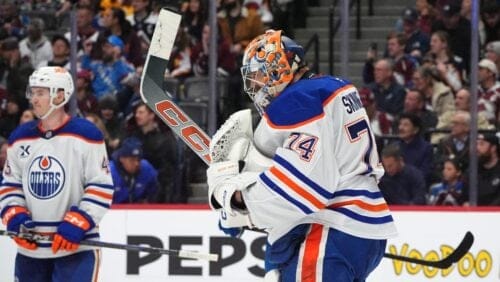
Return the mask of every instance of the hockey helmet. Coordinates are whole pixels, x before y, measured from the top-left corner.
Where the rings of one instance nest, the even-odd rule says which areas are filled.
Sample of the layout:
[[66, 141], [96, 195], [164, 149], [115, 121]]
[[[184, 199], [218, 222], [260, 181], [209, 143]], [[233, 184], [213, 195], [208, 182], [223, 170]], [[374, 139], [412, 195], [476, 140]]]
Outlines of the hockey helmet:
[[[45, 67], [41, 67], [36, 70], [30, 75], [28, 88], [26, 93], [26, 97], [31, 100], [32, 94], [31, 88], [35, 87], [39, 87], [48, 88], [50, 97], [50, 102], [51, 106], [48, 112], [44, 114], [41, 118], [42, 119], [48, 116], [52, 111], [56, 109], [64, 106], [69, 100], [74, 91], [74, 86], [73, 79], [71, 75], [66, 69], [61, 67], [55, 67], [50, 66]], [[57, 92], [61, 90], [64, 92], [64, 101], [61, 103], [56, 105], [53, 101], [57, 96]]]
[[262, 112], [272, 99], [278, 95], [293, 79], [294, 75], [300, 67], [304, 66], [304, 52], [303, 48], [291, 39], [283, 35], [281, 30], [269, 30], [264, 34], [259, 36], [249, 43], [245, 51], [241, 69], [244, 86], [244, 90], [254, 102], [258, 110]]

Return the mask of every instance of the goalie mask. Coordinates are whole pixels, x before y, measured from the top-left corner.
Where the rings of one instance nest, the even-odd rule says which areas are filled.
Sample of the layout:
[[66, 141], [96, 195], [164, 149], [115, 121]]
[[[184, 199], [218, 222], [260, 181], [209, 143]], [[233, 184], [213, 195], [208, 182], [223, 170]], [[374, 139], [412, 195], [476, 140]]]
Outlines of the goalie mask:
[[[43, 119], [48, 116], [56, 109], [64, 106], [69, 100], [74, 91], [74, 87], [73, 80], [71, 75], [66, 69], [59, 67], [40, 67], [32, 73], [29, 79], [29, 84], [26, 93], [26, 98], [31, 99], [33, 94], [31, 89], [35, 87], [45, 88], [49, 90], [50, 102], [50, 108], [46, 113], [38, 118]], [[54, 104], [54, 99], [56, 98], [59, 91], [64, 91], [64, 100], [58, 104]]]
[[302, 47], [289, 38], [281, 34], [281, 31], [268, 30], [266, 33], [254, 39], [247, 47], [244, 54], [241, 71], [244, 85], [244, 91], [250, 96], [261, 115], [267, 106], [293, 79], [294, 75], [300, 67], [304, 66], [304, 51]]

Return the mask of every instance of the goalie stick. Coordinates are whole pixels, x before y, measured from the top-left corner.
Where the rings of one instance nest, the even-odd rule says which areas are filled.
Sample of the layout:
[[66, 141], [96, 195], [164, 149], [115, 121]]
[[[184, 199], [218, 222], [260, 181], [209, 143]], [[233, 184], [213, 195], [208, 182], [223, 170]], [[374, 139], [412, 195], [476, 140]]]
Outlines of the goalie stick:
[[443, 269], [449, 268], [452, 264], [457, 262], [468, 253], [474, 241], [474, 237], [472, 233], [468, 231], [460, 243], [454, 251], [446, 257], [440, 260], [436, 261], [427, 260], [410, 257], [396, 255], [388, 253], [384, 253], [384, 257], [389, 258], [394, 260], [398, 260], [436, 268]]
[[[117, 249], [119, 249], [136, 252], [145, 252], [164, 255], [174, 256], [182, 258], [199, 259], [201, 260], [216, 261], [218, 260], [218, 255], [209, 253], [210, 254], [199, 253], [194, 251], [178, 250], [174, 250], [164, 249], [153, 247], [149, 247], [137, 245], [122, 244], [116, 243], [98, 241], [90, 240], [81, 240], [80, 245], [99, 247]], [[52, 236], [48, 235], [35, 234], [31, 233], [16, 233], [3, 230], [0, 230], [0, 235], [12, 237], [17, 237], [22, 238], [33, 241], [52, 241]]]
[[208, 164], [210, 163], [209, 146], [210, 138], [174, 101], [174, 97], [167, 91], [162, 88], [164, 77], [164, 73], [167, 67], [170, 55], [181, 19], [180, 15], [169, 10], [165, 9], [161, 9], [148, 52], [143, 71], [140, 88], [141, 98], [155, 114], [161, 118], [163, 122], [169, 126], [175, 134], [179, 136], [196, 154]]
[[[171, 128], [206, 164], [210, 164], [209, 146], [211, 137], [200, 128], [180, 107], [175, 104], [173, 96], [162, 88], [163, 82], [163, 75], [168, 64], [170, 55], [175, 39], [181, 16], [166, 9], [160, 11], [159, 17], [148, 52], [142, 76], [140, 91], [142, 99], [155, 114], [161, 118], [163, 122]], [[384, 257], [388, 258], [442, 269], [447, 268], [461, 259], [469, 250], [474, 240], [472, 233], [467, 232], [461, 243], [450, 255], [443, 259], [438, 261], [432, 261], [384, 253]], [[246, 229], [259, 232], [264, 232], [259, 230], [246, 228]]]

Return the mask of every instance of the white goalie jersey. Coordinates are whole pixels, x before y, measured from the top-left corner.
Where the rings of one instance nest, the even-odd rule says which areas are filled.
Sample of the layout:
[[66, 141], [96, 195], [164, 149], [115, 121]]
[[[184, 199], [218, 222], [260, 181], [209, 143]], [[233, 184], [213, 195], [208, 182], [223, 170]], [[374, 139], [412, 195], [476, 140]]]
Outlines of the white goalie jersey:
[[252, 222], [259, 228], [265, 228], [269, 233], [268, 239], [271, 244], [297, 225], [305, 223], [319, 223], [358, 237], [373, 239], [386, 239], [396, 235], [396, 229], [388, 207], [377, 185], [384, 172], [379, 160], [375, 140], [370, 128], [368, 118], [355, 87], [346, 81], [327, 76], [317, 78], [300, 80], [286, 88], [268, 107], [254, 134], [254, 145], [263, 153], [273, 159], [273, 165], [260, 174], [256, 185], [242, 191]]
[[[38, 121], [29, 122], [18, 127], [10, 136], [7, 154], [7, 160], [3, 173], [4, 179], [0, 186], [0, 210], [13, 206], [22, 206], [28, 209], [36, 226], [34, 232], [44, 235], [51, 235], [55, 233], [65, 214], [72, 206], [76, 206], [90, 215], [97, 226], [87, 232], [84, 239], [99, 239], [98, 226], [101, 219], [110, 207], [114, 190], [111, 175], [108, 168], [108, 159], [102, 133], [90, 122], [81, 118], [71, 118], [60, 128], [50, 131], [44, 131], [37, 126]], [[19, 248], [19, 252], [27, 256], [39, 258], [48, 258], [64, 256], [72, 253], [64, 252], [52, 253], [50, 241], [40, 241], [35, 251]], [[91, 249], [91, 247], [80, 246], [78, 251]]]

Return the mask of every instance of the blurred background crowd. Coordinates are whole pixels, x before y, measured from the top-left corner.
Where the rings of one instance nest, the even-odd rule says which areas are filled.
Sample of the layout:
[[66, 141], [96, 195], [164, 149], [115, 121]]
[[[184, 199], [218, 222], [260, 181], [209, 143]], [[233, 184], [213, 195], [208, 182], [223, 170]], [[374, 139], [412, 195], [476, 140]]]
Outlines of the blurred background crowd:
[[[170, 131], [140, 99], [139, 86], [144, 62], [160, 9], [168, 7], [181, 13], [182, 19], [168, 68], [164, 74], [164, 88], [174, 95], [181, 107], [203, 128], [207, 127], [209, 37], [208, 0], [54, 0], [26, 1], [0, 0], [0, 169], [5, 163], [6, 139], [17, 126], [35, 118], [25, 97], [29, 74], [39, 66], [60, 66], [70, 69], [71, 15], [75, 15], [77, 50], [76, 88], [74, 113], [96, 124], [104, 134], [111, 162], [111, 169], [116, 189], [114, 203], [183, 203], [200, 201], [193, 194], [205, 186], [205, 164]], [[387, 172], [379, 184], [389, 204], [428, 205], [468, 205], [468, 187], [469, 131], [471, 123], [471, 95], [477, 95], [478, 126], [480, 130], [477, 143], [478, 167], [478, 205], [500, 205], [500, 146], [498, 132], [500, 125], [500, 3], [496, 0], [480, 0], [479, 50], [479, 64], [471, 67], [471, 0], [417, 0], [398, 12], [398, 19], [391, 23], [384, 44], [362, 43], [365, 55], [359, 81], [354, 81], [359, 90], [361, 100], [369, 115], [382, 162]], [[255, 37], [269, 28], [284, 30], [286, 35], [295, 38], [296, 32], [315, 22], [306, 20], [307, 11], [325, 4], [319, 0], [217, 0], [217, 121], [220, 125], [230, 114], [240, 109], [252, 107], [251, 101], [242, 91], [240, 68], [242, 54], [247, 44]], [[478, 68], [478, 89], [469, 89], [471, 68]]]

